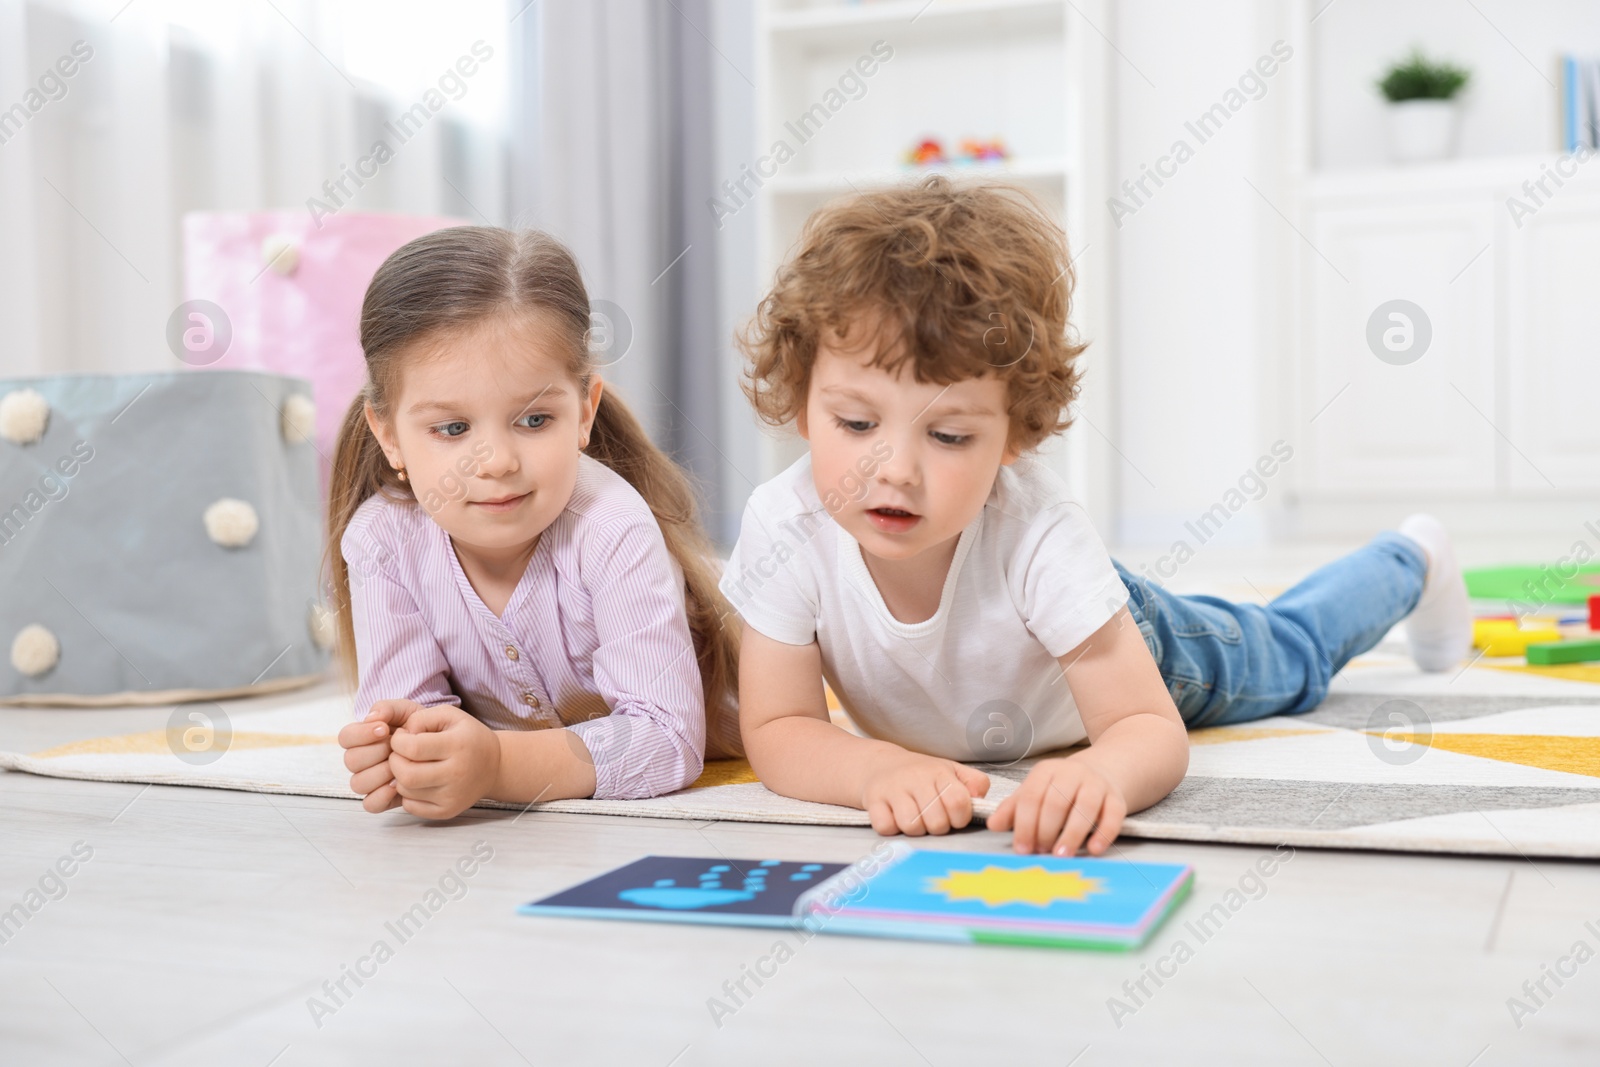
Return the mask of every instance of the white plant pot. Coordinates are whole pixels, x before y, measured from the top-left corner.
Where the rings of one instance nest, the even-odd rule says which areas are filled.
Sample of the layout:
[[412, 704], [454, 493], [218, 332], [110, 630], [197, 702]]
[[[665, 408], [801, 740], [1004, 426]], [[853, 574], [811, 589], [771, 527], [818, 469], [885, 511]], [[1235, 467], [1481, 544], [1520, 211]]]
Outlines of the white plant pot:
[[1459, 111], [1454, 100], [1418, 99], [1388, 104], [1389, 151], [1391, 160], [1398, 163], [1424, 162], [1447, 158], [1454, 155]]

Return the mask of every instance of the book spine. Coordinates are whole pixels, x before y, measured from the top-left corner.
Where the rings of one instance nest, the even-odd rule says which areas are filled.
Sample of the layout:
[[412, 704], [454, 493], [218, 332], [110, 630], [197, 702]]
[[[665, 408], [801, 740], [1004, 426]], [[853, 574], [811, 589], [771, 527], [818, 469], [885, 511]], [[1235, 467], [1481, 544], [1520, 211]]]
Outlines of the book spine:
[[890, 856], [879, 860], [876, 851], [856, 861], [849, 866], [800, 895], [794, 904], [793, 913], [797, 920], [803, 922], [814, 915], [831, 916], [837, 909], [836, 904], [843, 899], [858, 900], [864, 896], [874, 878], [910, 857], [914, 850], [907, 844], [898, 841], [889, 844]]

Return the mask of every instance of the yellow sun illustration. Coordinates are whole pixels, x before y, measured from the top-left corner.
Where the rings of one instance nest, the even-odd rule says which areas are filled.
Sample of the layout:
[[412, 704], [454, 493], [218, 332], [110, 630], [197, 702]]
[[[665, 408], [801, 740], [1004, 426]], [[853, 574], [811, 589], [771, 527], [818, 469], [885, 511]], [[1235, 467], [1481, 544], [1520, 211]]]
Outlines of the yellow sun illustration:
[[929, 879], [929, 890], [943, 893], [949, 901], [976, 900], [993, 907], [1014, 903], [1025, 903], [1045, 907], [1056, 901], [1084, 901], [1093, 894], [1106, 892], [1103, 879], [1086, 877], [1076, 870], [1052, 872], [1039, 865], [1017, 869], [989, 866], [980, 871], [952, 871], [944, 876]]

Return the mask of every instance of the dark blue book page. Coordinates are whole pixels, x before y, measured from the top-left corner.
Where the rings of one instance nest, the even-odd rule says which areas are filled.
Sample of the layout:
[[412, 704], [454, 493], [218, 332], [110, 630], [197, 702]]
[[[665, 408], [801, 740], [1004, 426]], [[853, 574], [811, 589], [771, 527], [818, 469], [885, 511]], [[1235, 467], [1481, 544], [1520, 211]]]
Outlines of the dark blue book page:
[[846, 864], [715, 858], [649, 856], [522, 907], [523, 913], [770, 925], [796, 924], [795, 904], [800, 895], [845, 868]]

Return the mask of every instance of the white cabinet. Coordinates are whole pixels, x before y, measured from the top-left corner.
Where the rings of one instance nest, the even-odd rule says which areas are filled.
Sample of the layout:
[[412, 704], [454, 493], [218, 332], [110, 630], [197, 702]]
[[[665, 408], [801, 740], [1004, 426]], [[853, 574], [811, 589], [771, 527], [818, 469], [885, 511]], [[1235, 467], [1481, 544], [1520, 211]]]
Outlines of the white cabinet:
[[[1455, 492], [1492, 492], [1495, 487], [1495, 433], [1486, 420], [1494, 408], [1493, 264], [1484, 251], [1493, 241], [1492, 218], [1482, 197], [1440, 202], [1327, 208], [1316, 212], [1311, 232], [1308, 370], [1302, 403], [1309, 440], [1307, 463], [1311, 484], [1324, 491], [1370, 495], [1405, 494], [1420, 486]], [[1380, 348], [1388, 362], [1369, 345], [1369, 326], [1376, 314]], [[1416, 308], [1394, 307], [1402, 299]]]
[[[1302, 201], [1297, 418], [1305, 443], [1299, 490], [1308, 500], [1403, 499], [1425, 506], [1439, 500], [1492, 502], [1534, 496], [1565, 498], [1592, 493], [1600, 483], [1600, 348], [1594, 321], [1600, 298], [1600, 170], [1570, 182], [1518, 227], [1507, 202], [1545, 161], [1523, 159], [1313, 177]], [[1386, 329], [1396, 341], [1431, 333], [1426, 350], [1392, 351], [1381, 342]]]
[[1506, 217], [1505, 230], [1507, 288], [1505, 337], [1507, 438], [1517, 446], [1509, 461], [1509, 486], [1517, 492], [1544, 493], [1600, 489], [1600, 191], [1575, 191], [1550, 201], [1518, 228]]

